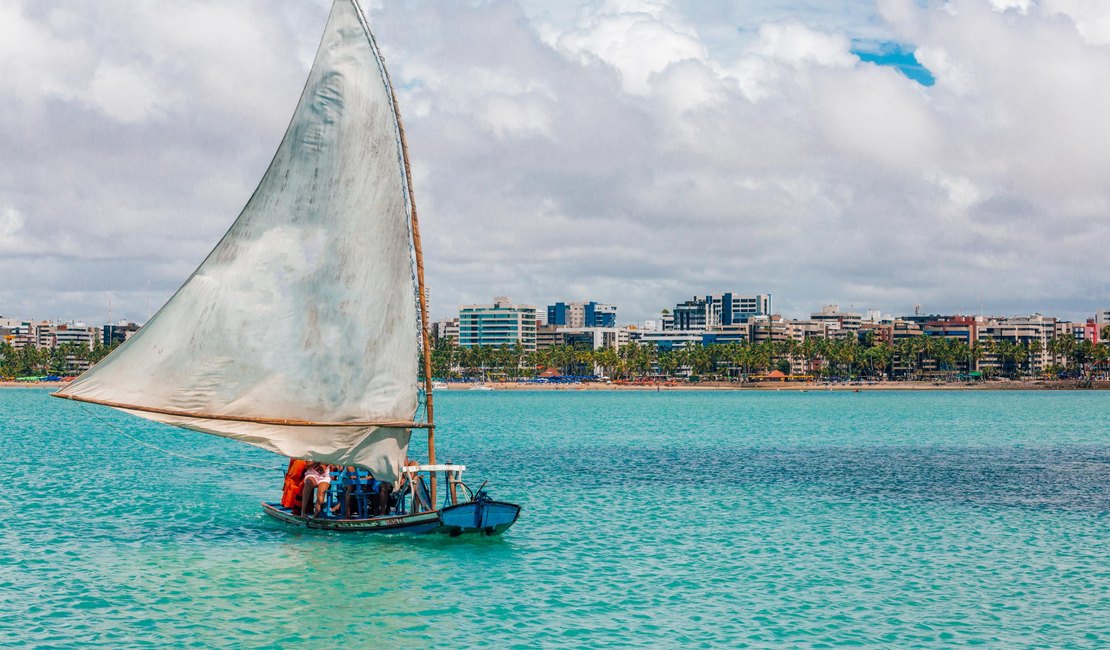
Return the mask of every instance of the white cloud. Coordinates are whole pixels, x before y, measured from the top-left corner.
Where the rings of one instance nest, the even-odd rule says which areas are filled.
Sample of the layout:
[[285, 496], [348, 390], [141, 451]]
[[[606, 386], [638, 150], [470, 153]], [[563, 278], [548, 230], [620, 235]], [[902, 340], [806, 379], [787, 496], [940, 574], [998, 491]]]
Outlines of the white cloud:
[[836, 151], [848, 156], [859, 155], [890, 170], [906, 170], [911, 173], [933, 163], [935, 148], [941, 135], [930, 112], [926, 93], [889, 68], [862, 67], [849, 74], [827, 74], [818, 79], [814, 85], [813, 94], [815, 113], [823, 134]]
[[89, 102], [109, 116], [125, 123], [139, 122], [151, 116], [159, 103], [160, 90], [157, 81], [143, 71], [132, 66], [120, 66], [104, 65], [97, 69], [91, 81], [87, 94]]
[[1076, 28], [1086, 41], [1093, 45], [1105, 45], [1110, 44], [1110, 6], [1102, 0], [1043, 0], [1042, 5], [1046, 14], [1051, 15], [1059, 15], [1074, 22]]
[[978, 187], [969, 179], [965, 177], [956, 177], [941, 173], [927, 174], [927, 179], [937, 184], [947, 195], [949, 203], [958, 211], [966, 210], [981, 200], [982, 194]]
[[999, 12], [1010, 10], [1015, 10], [1023, 14], [1028, 12], [1032, 3], [1031, 0], [989, 0], [994, 9]]
[[487, 101], [486, 117], [488, 125], [498, 136], [535, 134], [549, 137], [551, 119], [544, 101], [533, 97], [514, 97], [503, 95], [491, 95]]
[[9, 207], [0, 211], [0, 244], [10, 247], [19, 232], [23, 228], [24, 218], [16, 209]]
[[[400, 94], [412, 152], [435, 315], [503, 293], [528, 302], [589, 298], [619, 303], [623, 318], [641, 318], [694, 293], [723, 290], [772, 291], [779, 309], [799, 316], [828, 301], [902, 314], [917, 302], [937, 310], [977, 306], [980, 293], [995, 311], [1046, 310], [1076, 316], [1110, 300], [1110, 288], [1089, 269], [1105, 266], [1104, 242], [1110, 240], [1110, 89], [1110, 7], [1097, 1], [889, 0], [812, 4], [586, 0], [578, 5], [504, 1], [473, 3], [378, 3], [371, 18]], [[93, 5], [0, 0], [0, 98], [7, 110], [0, 137], [0, 277], [12, 277], [30, 263], [42, 271], [0, 294], [0, 311], [97, 319], [108, 291], [145, 313], [144, 284], [150, 281], [155, 298], [168, 296], [219, 237], [248, 197], [281, 137], [325, 18], [327, 2], [245, 0], [239, 3], [110, 1]], [[854, 38], [903, 42], [937, 78], [927, 89], [890, 68], [861, 63], [850, 52]]]
[[859, 61], [850, 51], [851, 45], [849, 39], [841, 35], [826, 34], [813, 30], [795, 22], [765, 24], [759, 28], [758, 37], [743, 53], [738, 60], [723, 68], [722, 75], [735, 80], [744, 94], [750, 101], [757, 102], [769, 96], [788, 92], [789, 87], [807, 83], [813, 71], [822, 68], [849, 67]]
[[851, 65], [857, 60], [850, 53], [850, 40], [842, 35], [833, 35], [817, 32], [797, 23], [766, 24], [759, 29], [759, 38], [749, 51], [753, 53], [798, 67], [809, 64], [824, 66], [844, 66]]
[[664, 3], [634, 0], [622, 2], [606, 2], [596, 11], [582, 10], [576, 29], [563, 34], [556, 40], [560, 49], [577, 57], [584, 62], [599, 60], [616, 68], [620, 72], [624, 91], [642, 95], [648, 93], [651, 76], [664, 70], [671, 64], [687, 60], [703, 60], [707, 57], [706, 49], [691, 27]]

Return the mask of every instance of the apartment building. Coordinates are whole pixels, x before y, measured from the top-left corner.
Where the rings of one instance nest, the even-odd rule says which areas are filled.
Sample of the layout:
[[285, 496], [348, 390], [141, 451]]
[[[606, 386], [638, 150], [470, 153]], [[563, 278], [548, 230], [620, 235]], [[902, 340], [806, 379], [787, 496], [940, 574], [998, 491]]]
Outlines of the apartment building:
[[431, 325], [431, 335], [434, 342], [438, 342], [442, 340], [448, 340], [452, 341], [457, 345], [459, 341], [459, 318], [445, 319], [433, 322]]
[[[979, 327], [979, 342], [1010, 342], [1019, 344], [1027, 349], [1026, 359], [1019, 365], [1028, 373], [1039, 374], [1052, 362], [1052, 356], [1048, 350], [1048, 343], [1056, 334], [1056, 319], [1037, 314], [1026, 317], [988, 320]], [[986, 354], [980, 363], [980, 367], [1002, 370], [1005, 360], [996, 352]]]
[[935, 320], [927, 321], [921, 328], [924, 335], [959, 340], [970, 345], [978, 340], [978, 321], [975, 317], [958, 315]]
[[561, 344], [572, 346], [585, 346], [594, 349], [610, 348], [616, 350], [631, 340], [631, 332], [628, 328], [606, 327], [595, 327], [573, 328], [559, 328], [559, 333], [561, 337]]
[[594, 327], [612, 328], [617, 326], [617, 305], [599, 303], [595, 301], [587, 302], [558, 302], [547, 307], [547, 324], [573, 328]]
[[677, 304], [673, 312], [673, 329], [683, 331], [715, 329], [745, 322], [757, 316], [766, 316], [770, 314], [770, 294], [744, 295], [732, 292], [701, 297], [695, 296], [690, 300]]
[[114, 344], [123, 343], [139, 331], [142, 325], [129, 321], [121, 320], [114, 324], [109, 324], [101, 328], [101, 340], [104, 346], [110, 346]]
[[847, 312], [841, 312], [838, 305], [826, 305], [821, 308], [820, 312], [812, 313], [810, 319], [812, 321], [821, 322], [830, 325], [830, 334], [836, 336], [846, 336], [859, 330], [862, 322], [862, 317], [859, 313]]
[[535, 305], [515, 305], [506, 296], [497, 296], [491, 305], [465, 305], [460, 307], [459, 324], [459, 347], [499, 347], [503, 345], [511, 346], [519, 343], [527, 351], [535, 351], [537, 339], [537, 322]]

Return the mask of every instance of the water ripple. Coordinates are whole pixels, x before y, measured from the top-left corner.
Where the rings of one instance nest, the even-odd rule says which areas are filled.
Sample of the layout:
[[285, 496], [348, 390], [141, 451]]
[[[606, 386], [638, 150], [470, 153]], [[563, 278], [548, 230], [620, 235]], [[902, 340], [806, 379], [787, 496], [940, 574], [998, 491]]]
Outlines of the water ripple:
[[[305, 643], [422, 646], [445, 641], [461, 646], [652, 647], [881, 646], [1097, 647], [1110, 642], [1110, 406], [1092, 394], [911, 395], [551, 394], [443, 395], [438, 402], [443, 421], [441, 457], [466, 462], [498, 495], [524, 505], [521, 523], [501, 539], [374, 538], [291, 529], [260, 514], [257, 501], [275, 496], [281, 474], [250, 467], [281, 464], [259, 450], [102, 411], [95, 416], [34, 390], [0, 391], [0, 438], [12, 462], [12, 496], [0, 503], [0, 627], [14, 646], [265, 647]], [[113, 426], [180, 454], [237, 463], [235, 467], [203, 465], [166, 456], [112, 432]]]

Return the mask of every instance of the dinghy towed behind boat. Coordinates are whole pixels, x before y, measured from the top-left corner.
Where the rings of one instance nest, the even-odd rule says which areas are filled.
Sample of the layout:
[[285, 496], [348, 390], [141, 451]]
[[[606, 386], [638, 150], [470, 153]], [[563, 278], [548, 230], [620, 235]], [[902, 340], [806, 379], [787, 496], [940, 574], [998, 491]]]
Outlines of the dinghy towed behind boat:
[[[152, 319], [113, 353], [53, 396], [112, 407], [143, 418], [241, 441], [288, 457], [369, 470], [377, 480], [407, 487], [393, 498], [387, 514], [367, 518], [362, 510], [341, 517], [302, 517], [276, 504], [262, 504], [265, 513], [283, 521], [314, 528], [382, 532], [499, 534], [515, 522], [520, 506], [491, 500], [482, 489], [472, 492], [461, 481], [462, 465], [436, 464], [431, 356], [422, 249], [404, 132], [392, 85], [358, 0], [334, 0], [324, 35], [288, 130], [252, 198], [212, 252]], [[427, 430], [428, 463], [405, 465], [412, 429]], [[423, 360], [423, 401], [418, 383], [418, 361]], [[438, 474], [444, 479], [443, 502], [438, 501]], [[415, 419], [422, 404], [424, 420]]]

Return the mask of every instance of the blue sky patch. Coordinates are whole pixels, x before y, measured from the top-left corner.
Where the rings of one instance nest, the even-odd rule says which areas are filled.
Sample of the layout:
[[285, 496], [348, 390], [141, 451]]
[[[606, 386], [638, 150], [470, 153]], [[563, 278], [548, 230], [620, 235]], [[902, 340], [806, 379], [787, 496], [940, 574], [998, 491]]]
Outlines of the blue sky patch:
[[931, 72], [916, 59], [913, 47], [893, 42], [874, 42], [854, 40], [851, 52], [862, 61], [882, 66], [894, 67], [906, 77], [925, 86], [931, 86], [935, 84], [935, 78]]

